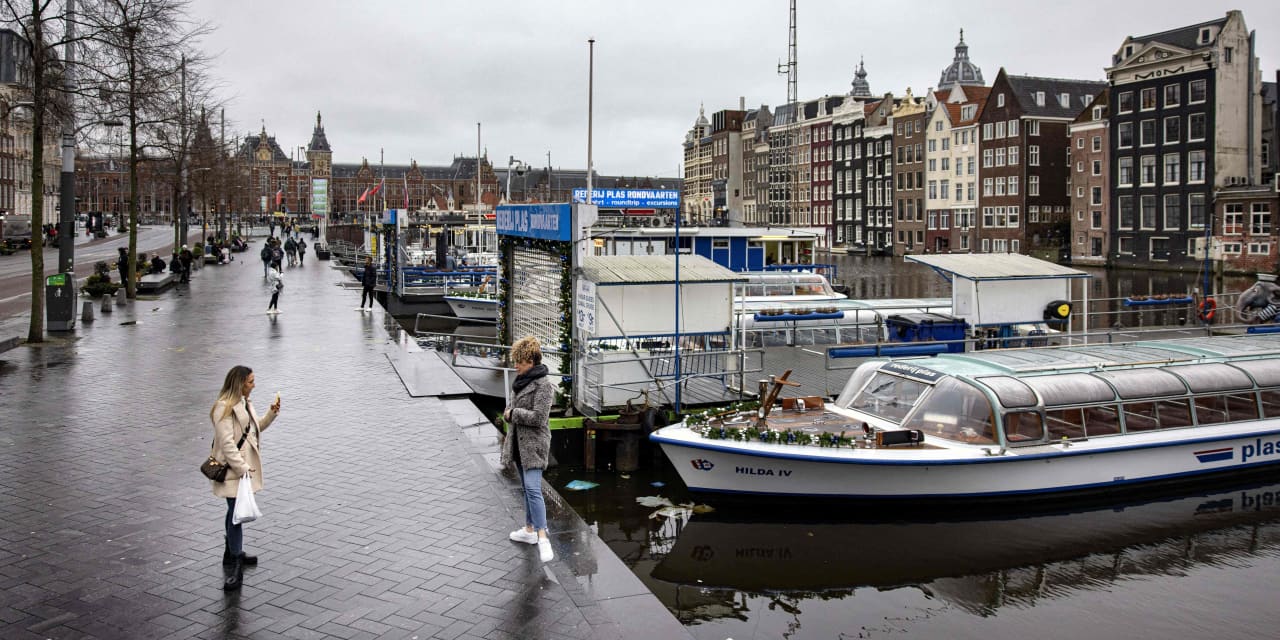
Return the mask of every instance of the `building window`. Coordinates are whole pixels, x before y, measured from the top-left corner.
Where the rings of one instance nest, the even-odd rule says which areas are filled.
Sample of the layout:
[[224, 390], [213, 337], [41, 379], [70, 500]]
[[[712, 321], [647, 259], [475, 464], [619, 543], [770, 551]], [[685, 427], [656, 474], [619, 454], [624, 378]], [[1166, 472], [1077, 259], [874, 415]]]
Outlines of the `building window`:
[[1032, 205], [1028, 207], [1029, 223], [1036, 223], [1040, 222], [1040, 211], [1039, 206]]
[[1119, 94], [1117, 104], [1117, 114], [1123, 114], [1133, 112], [1133, 93], [1128, 91]]
[[1000, 167], [1005, 165], [1005, 148], [1002, 147], [995, 150], [995, 166]]
[[1171, 84], [1164, 87], [1164, 105], [1166, 108], [1180, 105], [1180, 84]]
[[1019, 176], [1010, 176], [1008, 179], [1008, 195], [1018, 195], [1019, 191]]
[[1019, 214], [1019, 206], [1009, 206], [1008, 210], [1007, 227], [1015, 228], [1020, 225]]
[[1083, 173], [1084, 169], [1084, 165], [1083, 161], [1077, 161], [1076, 164], [1076, 172], [1079, 173]]
[[1156, 182], [1156, 163], [1155, 156], [1142, 156], [1140, 159], [1141, 181], [1142, 186], [1153, 186]]
[[1224, 235], [1241, 235], [1244, 230], [1244, 215], [1245, 208], [1243, 203], [1227, 203], [1224, 208], [1223, 227], [1223, 231]]
[[1117, 140], [1118, 148], [1131, 148], [1133, 145], [1133, 122], [1122, 122], [1117, 125]]
[[1140, 95], [1140, 107], [1142, 111], [1153, 110], [1156, 108], [1156, 87], [1149, 87], [1141, 90]]
[[1188, 172], [1187, 183], [1202, 183], [1205, 181], [1206, 159], [1206, 152], [1203, 150], [1193, 150], [1188, 152]]
[[993, 161], [994, 149], [983, 149], [983, 168], [989, 168], [993, 166]]
[[1091, 210], [1091, 229], [1096, 229], [1094, 230], [1102, 229], [1102, 210]]
[[1131, 231], [1134, 227], [1135, 217], [1133, 198], [1129, 196], [1121, 196], [1118, 200], [1119, 215], [1118, 228]]
[[1203, 141], [1206, 137], [1206, 115], [1203, 113], [1196, 113], [1188, 115], [1188, 141]]
[[1126, 156], [1117, 159], [1117, 186], [1124, 187], [1133, 186], [1133, 158]]
[[1003, 107], [1005, 104], [1005, 94], [1001, 93], [997, 95], [997, 107]]
[[1002, 121], [995, 123], [995, 134], [994, 134], [996, 138], [1002, 138], [1006, 137], [1006, 122]]
[[1017, 137], [1019, 134], [1019, 127], [1018, 120], [1015, 119], [1008, 121], [1008, 136], [1013, 137]]
[[983, 207], [983, 226], [989, 228], [994, 226], [994, 207]]
[[1101, 176], [1101, 160], [1092, 160], [1092, 168], [1091, 175], [1096, 176]]
[[1091, 187], [1090, 200], [1090, 204], [1093, 205], [1098, 206], [1102, 204], [1102, 187], [1098, 186]]
[[993, 137], [993, 123], [985, 123], [982, 130], [983, 140], [991, 140]]
[[1176, 153], [1173, 153], [1164, 155], [1164, 168], [1163, 183], [1167, 185], [1177, 185], [1180, 181], [1180, 155]]
[[1206, 102], [1207, 96], [1207, 81], [1203, 79], [1190, 81], [1189, 86], [1189, 102], [1193, 104]]
[[1099, 152], [1102, 150], [1101, 137], [1099, 136], [1092, 136], [1092, 152]]
[[1117, 239], [1117, 253], [1121, 255], [1132, 255], [1133, 237], [1122, 237]]
[[993, 184], [994, 182], [992, 178], [983, 178], [983, 190], [982, 194], [985, 198], [993, 195]]
[[1188, 223], [1187, 228], [1191, 230], [1204, 230], [1206, 222], [1206, 196], [1202, 193], [1194, 193], [1188, 195]]
[[1030, 145], [1028, 148], [1028, 166], [1040, 166], [1040, 147], [1037, 145]]
[[1005, 177], [996, 177], [995, 180], [995, 196], [1004, 196], [1006, 191], [1005, 186]]
[[1140, 200], [1140, 224], [1142, 229], [1149, 230], [1154, 230], [1156, 222], [1156, 200], [1155, 196], [1143, 195]]
[[1149, 242], [1149, 255], [1151, 260], [1160, 261], [1167, 261], [1169, 258], [1169, 240], [1166, 238], [1151, 238]]
[[1140, 142], [1141, 146], [1151, 146], [1155, 145], [1157, 141], [1156, 128], [1156, 120], [1143, 120], [1140, 124]]
[[1028, 176], [1028, 196], [1040, 196], [1040, 181], [1039, 176], [1033, 176]]
[[1014, 165], [1018, 164], [1019, 160], [1019, 146], [1012, 146], [1008, 148], [1008, 165]]
[[1255, 236], [1262, 235], [1269, 235], [1272, 229], [1270, 208], [1267, 203], [1252, 203], [1250, 233]]
[[1027, 136], [1039, 136], [1040, 132], [1040, 122], [1037, 120], [1030, 120], [1027, 125]]
[[1177, 115], [1164, 118], [1164, 143], [1174, 143], [1179, 142], [1180, 136], [1180, 119]]

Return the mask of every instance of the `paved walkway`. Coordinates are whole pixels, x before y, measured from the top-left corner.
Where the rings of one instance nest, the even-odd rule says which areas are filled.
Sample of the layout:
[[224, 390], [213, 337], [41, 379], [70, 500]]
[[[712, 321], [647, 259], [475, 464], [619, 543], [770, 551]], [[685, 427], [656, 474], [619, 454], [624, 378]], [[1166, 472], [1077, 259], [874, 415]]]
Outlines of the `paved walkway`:
[[[288, 271], [278, 317], [265, 316], [268, 295], [256, 256], [256, 244], [232, 264], [202, 268], [189, 285], [131, 304], [78, 329], [74, 337], [0, 353], [0, 521], [0, 638], [601, 638], [690, 637], [580, 519], [553, 497], [552, 529], [557, 560], [542, 566], [533, 547], [507, 541], [507, 533], [523, 520], [514, 485], [493, 473], [494, 431], [469, 401], [409, 397], [389, 363], [386, 352], [399, 348], [383, 326], [384, 314], [355, 312], [359, 293], [336, 286], [342, 276], [315, 260]], [[256, 370], [258, 407], [264, 409], [277, 389], [283, 397], [282, 416], [263, 436], [265, 488], [258, 499], [266, 517], [245, 527], [246, 550], [261, 557], [261, 565], [247, 570], [241, 593], [221, 592], [222, 506], [196, 468], [210, 448], [209, 409], [228, 368], [242, 362]]]

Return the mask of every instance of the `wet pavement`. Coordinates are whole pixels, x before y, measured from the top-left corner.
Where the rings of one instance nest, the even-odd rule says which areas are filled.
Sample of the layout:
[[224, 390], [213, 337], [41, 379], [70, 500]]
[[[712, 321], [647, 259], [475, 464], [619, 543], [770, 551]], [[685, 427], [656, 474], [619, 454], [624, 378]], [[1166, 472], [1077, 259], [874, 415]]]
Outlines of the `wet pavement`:
[[[468, 400], [409, 396], [387, 358], [401, 349], [382, 312], [357, 313], [359, 292], [337, 286], [345, 277], [310, 256], [304, 267], [288, 269], [278, 317], [264, 315], [269, 297], [256, 256], [259, 241], [230, 265], [204, 267], [188, 285], [130, 303], [65, 337], [0, 353], [0, 520], [0, 638], [568, 638], [689, 637], [686, 631], [554, 492], [550, 516], [556, 560], [543, 566], [535, 549], [506, 539], [523, 520], [517, 485], [495, 472], [496, 442], [492, 428]], [[262, 564], [247, 570], [241, 592], [221, 592], [224, 505], [196, 469], [210, 447], [209, 410], [227, 369], [239, 363], [255, 369], [260, 410], [280, 391], [282, 415], [263, 435], [264, 490], [257, 497], [265, 517], [245, 526], [245, 546]], [[0, 322], [0, 327], [23, 326], [18, 316]]]

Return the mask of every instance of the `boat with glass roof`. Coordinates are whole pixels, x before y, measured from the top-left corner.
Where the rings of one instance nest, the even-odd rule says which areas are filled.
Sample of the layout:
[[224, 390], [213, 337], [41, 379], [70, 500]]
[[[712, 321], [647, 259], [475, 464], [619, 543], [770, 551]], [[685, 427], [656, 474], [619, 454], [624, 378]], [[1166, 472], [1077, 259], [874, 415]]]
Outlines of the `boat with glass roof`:
[[815, 397], [772, 402], [778, 392], [762, 392], [763, 406], [712, 410], [651, 434], [692, 491], [834, 498], [947, 500], [1029, 498], [1047, 495], [1113, 491], [1158, 482], [1245, 471], [1280, 463], [1280, 336], [1246, 335], [945, 354], [925, 358], [875, 359], [858, 366], [834, 404]]

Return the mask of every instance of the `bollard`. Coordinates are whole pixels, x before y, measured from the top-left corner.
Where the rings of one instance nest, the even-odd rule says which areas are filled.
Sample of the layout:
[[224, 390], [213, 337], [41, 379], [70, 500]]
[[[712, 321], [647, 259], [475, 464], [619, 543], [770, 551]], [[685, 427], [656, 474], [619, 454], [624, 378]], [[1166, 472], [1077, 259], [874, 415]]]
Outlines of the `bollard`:
[[127, 294], [125, 287], [121, 286], [116, 292], [115, 296], [117, 305], [123, 308], [128, 303]]
[[94, 322], [93, 304], [92, 300], [84, 300], [82, 306], [81, 322], [86, 324]]
[[108, 314], [112, 313], [113, 309], [113, 304], [112, 306], [113, 298], [110, 296], [103, 296], [103, 298], [101, 310], [103, 314]]

